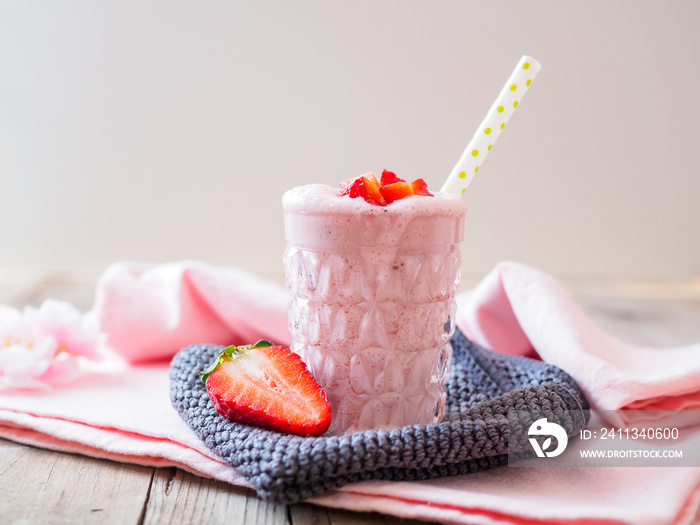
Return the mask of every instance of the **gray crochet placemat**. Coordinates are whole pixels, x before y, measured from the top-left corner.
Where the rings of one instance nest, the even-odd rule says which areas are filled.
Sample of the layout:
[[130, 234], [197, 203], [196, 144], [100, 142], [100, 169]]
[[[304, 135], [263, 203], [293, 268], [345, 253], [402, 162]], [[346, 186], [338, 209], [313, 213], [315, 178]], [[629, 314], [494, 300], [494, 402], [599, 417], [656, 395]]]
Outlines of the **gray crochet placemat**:
[[261, 498], [280, 503], [291, 503], [321, 494], [349, 483], [370, 480], [422, 480], [469, 473], [507, 464], [509, 438], [512, 452], [520, 445], [523, 456], [532, 453], [527, 446], [527, 421], [512, 426], [514, 434], [509, 436], [508, 414], [513, 418], [514, 411], [528, 411], [532, 418], [545, 417], [562, 425], [570, 437], [585, 428], [588, 418], [588, 404], [579, 386], [562, 370], [540, 361], [494, 353], [476, 345], [457, 330], [452, 338], [453, 360], [447, 385], [446, 415], [440, 424], [416, 425], [388, 431], [368, 431], [333, 437], [299, 437], [231, 422], [217, 414], [197, 373], [207, 366], [222, 347], [214, 345], [195, 345], [184, 348], [173, 358], [170, 369], [171, 401], [179, 414], [205, 444], [249, 481]]

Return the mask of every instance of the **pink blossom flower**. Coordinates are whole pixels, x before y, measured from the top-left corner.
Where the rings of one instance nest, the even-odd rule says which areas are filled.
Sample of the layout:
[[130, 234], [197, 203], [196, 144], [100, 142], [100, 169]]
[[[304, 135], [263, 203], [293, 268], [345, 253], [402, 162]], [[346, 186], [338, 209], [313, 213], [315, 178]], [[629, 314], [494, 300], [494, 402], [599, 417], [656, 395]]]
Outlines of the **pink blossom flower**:
[[7, 306], [0, 306], [0, 388], [46, 389], [52, 386], [72, 381], [79, 375], [81, 361], [99, 359], [98, 350], [104, 338], [94, 317], [89, 314], [82, 315], [69, 303], [48, 299], [37, 309], [27, 306], [23, 312]]
[[81, 355], [91, 358], [95, 358], [98, 346], [102, 339], [97, 318], [90, 314], [81, 315], [79, 311], [68, 303], [52, 299], [46, 299], [38, 309], [26, 307], [23, 313], [29, 322], [37, 327], [41, 334], [54, 336], [59, 346], [59, 350], [72, 355]]

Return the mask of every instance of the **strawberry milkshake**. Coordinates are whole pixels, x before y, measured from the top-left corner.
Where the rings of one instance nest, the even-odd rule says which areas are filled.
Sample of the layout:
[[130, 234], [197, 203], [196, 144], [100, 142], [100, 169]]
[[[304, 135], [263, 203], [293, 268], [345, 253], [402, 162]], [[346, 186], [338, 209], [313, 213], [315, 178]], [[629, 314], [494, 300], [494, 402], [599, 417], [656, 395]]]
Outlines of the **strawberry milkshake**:
[[410, 185], [386, 171], [381, 186], [370, 173], [343, 184], [340, 191], [325, 185], [314, 184], [291, 189], [283, 197], [287, 246], [284, 256], [287, 286], [290, 292], [289, 320], [293, 341], [292, 350], [298, 353], [327, 394], [332, 408], [331, 434], [339, 434], [370, 429], [388, 429], [413, 424], [436, 423], [442, 418], [446, 396], [445, 387], [452, 351], [449, 340], [454, 330], [455, 296], [459, 285], [461, 266], [460, 243], [462, 239], [466, 204], [459, 196], [445, 193], [430, 194], [421, 179]]

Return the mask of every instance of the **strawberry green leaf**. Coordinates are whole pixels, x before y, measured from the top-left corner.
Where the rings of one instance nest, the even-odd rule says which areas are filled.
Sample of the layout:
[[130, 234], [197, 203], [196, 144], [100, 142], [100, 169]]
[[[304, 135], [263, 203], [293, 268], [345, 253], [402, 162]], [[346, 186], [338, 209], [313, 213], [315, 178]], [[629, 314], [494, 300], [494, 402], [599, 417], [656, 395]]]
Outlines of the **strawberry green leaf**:
[[271, 346], [275, 345], [267, 340], [260, 340], [254, 344], [239, 346], [231, 345], [224, 348], [220, 351], [214, 361], [205, 369], [199, 372], [202, 381], [205, 385], [208, 378], [223, 362], [245, 354], [247, 350]]
[[205, 385], [208, 378], [220, 365], [223, 361], [229, 359], [233, 358], [234, 354], [239, 355], [243, 355], [235, 345], [231, 345], [226, 347], [220, 351], [213, 362], [205, 369], [199, 372], [202, 381]]

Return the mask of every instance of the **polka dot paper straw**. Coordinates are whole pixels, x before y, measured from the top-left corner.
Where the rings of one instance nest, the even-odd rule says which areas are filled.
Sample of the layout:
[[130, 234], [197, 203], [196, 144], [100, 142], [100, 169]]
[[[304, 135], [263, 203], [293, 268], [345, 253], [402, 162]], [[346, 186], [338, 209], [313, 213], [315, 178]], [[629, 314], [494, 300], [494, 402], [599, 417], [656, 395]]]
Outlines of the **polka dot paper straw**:
[[533, 81], [541, 69], [541, 65], [531, 57], [523, 56], [469, 143], [441, 189], [444, 192], [463, 194], [482, 164]]

